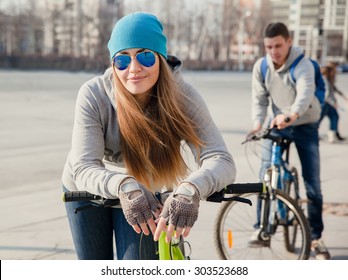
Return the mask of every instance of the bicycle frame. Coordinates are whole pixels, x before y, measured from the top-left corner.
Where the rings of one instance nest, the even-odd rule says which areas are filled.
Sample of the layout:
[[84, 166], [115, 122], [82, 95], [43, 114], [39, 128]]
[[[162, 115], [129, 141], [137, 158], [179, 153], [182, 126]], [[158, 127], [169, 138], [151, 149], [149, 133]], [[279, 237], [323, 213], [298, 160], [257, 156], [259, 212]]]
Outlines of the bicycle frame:
[[[259, 219], [260, 227], [264, 230], [260, 232], [263, 234], [262, 239], [268, 240], [270, 235], [274, 234], [277, 225], [276, 220], [277, 212], [281, 219], [285, 219], [286, 214], [282, 203], [278, 201], [278, 208], [276, 204], [277, 202], [275, 198], [275, 190], [279, 189], [286, 192], [285, 187], [286, 186], [285, 182], [294, 180], [294, 179], [289, 167], [289, 157], [291, 140], [280, 136], [274, 136], [270, 134], [271, 129], [261, 137], [272, 140], [271, 161], [271, 165], [266, 172], [264, 176], [264, 182], [268, 189], [269, 190], [267, 194], [260, 194], [269, 198], [264, 200], [264, 205], [259, 204], [258, 208], [260, 209]], [[282, 156], [285, 151], [285, 157]], [[299, 195], [297, 192], [296, 194], [297, 198]]]
[[[280, 189], [284, 191], [284, 184], [285, 180], [292, 180], [293, 178], [289, 166], [289, 160], [290, 146], [291, 142], [287, 139], [282, 137], [275, 137], [270, 138], [273, 142], [272, 149], [271, 164], [272, 174], [276, 174], [278, 176], [273, 176], [271, 184], [272, 188], [276, 188]], [[285, 158], [283, 158], [283, 154], [285, 151]], [[280, 174], [283, 170], [284, 174]]]
[[182, 241], [179, 239], [174, 238], [174, 236], [172, 237], [172, 241], [168, 243], [165, 240], [166, 235], [165, 232], [162, 232], [158, 241], [158, 246], [159, 260], [184, 260], [186, 259], [184, 255], [179, 247], [179, 243]]
[[[289, 165], [290, 146], [292, 142], [287, 138], [277, 136], [272, 138], [273, 143], [272, 148], [271, 164], [272, 174], [273, 175], [271, 185], [273, 189], [277, 188], [283, 191], [288, 194], [291, 191], [287, 188], [291, 182], [294, 182], [297, 177], [297, 172], [293, 175], [294, 168]], [[298, 189], [295, 189], [295, 193], [293, 198], [296, 200], [300, 200], [300, 197]]]

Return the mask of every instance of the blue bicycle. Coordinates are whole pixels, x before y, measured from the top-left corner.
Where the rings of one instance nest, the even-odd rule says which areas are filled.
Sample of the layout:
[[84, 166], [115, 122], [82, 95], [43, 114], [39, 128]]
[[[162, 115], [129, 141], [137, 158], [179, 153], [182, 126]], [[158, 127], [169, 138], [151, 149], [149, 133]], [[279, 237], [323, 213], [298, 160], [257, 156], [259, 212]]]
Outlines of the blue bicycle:
[[278, 134], [273, 134], [275, 129], [266, 129], [265, 131], [252, 137], [245, 142], [257, 141], [261, 139], [270, 139], [272, 142], [272, 151], [271, 166], [267, 169], [263, 181], [265, 187], [262, 193], [256, 194], [243, 194], [239, 197], [249, 199], [257, 207], [246, 207], [242, 204], [238, 204], [233, 201], [224, 203], [218, 212], [215, 227], [215, 243], [219, 256], [224, 259], [308, 259], [310, 254], [310, 230], [308, 221], [301, 207], [300, 202], [298, 173], [295, 167], [291, 167], [289, 163], [289, 157], [291, 140]]

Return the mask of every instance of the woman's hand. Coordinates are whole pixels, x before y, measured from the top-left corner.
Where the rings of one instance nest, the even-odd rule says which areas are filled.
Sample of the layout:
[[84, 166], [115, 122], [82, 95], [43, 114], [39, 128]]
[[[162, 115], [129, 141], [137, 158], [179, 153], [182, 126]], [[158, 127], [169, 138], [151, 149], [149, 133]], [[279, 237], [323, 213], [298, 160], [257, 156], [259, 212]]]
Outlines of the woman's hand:
[[164, 204], [163, 209], [160, 216], [154, 236], [155, 241], [159, 240], [162, 231], [166, 232], [166, 242], [170, 242], [175, 229], [174, 237], [179, 239], [180, 235], [187, 237], [191, 229], [198, 217], [198, 213], [199, 203], [200, 199], [198, 191], [196, 187], [188, 183], [183, 183], [168, 197]]
[[162, 207], [160, 203], [157, 199], [152, 192], [151, 192], [145, 187], [139, 183], [133, 180], [134, 181], [127, 182], [121, 185], [119, 192], [119, 197], [123, 212], [127, 221], [139, 235], [142, 231], [145, 235], [149, 235], [149, 228], [154, 236], [156, 227], [154, 218], [157, 219], [161, 211]]

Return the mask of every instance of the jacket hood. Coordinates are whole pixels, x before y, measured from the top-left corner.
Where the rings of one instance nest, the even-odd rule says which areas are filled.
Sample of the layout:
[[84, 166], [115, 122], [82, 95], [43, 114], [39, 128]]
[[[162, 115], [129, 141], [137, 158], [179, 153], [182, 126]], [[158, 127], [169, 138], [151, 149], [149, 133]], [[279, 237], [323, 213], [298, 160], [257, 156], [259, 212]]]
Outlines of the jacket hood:
[[303, 49], [299, 47], [294, 47], [292, 46], [290, 50], [290, 52], [287, 60], [285, 64], [285, 68], [288, 69], [298, 57], [304, 53]]
[[[107, 95], [111, 102], [112, 105], [116, 110], [115, 105], [115, 96], [114, 92], [113, 74], [112, 67], [111, 65], [104, 73], [101, 77], [104, 88]], [[181, 75], [180, 70], [182, 66], [182, 61], [178, 58], [177, 57], [172, 55], [168, 55], [166, 60], [168, 65], [169, 65], [173, 72], [174, 76]]]

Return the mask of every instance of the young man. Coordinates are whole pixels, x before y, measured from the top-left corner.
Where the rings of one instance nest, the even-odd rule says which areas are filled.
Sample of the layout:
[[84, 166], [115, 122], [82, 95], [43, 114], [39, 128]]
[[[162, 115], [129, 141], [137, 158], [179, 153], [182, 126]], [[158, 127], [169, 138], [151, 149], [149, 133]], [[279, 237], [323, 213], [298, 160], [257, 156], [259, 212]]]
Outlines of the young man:
[[[330, 255], [321, 238], [323, 229], [322, 210], [323, 201], [320, 183], [320, 169], [319, 140], [317, 127], [320, 116], [321, 108], [319, 101], [315, 96], [315, 82], [314, 67], [309, 59], [303, 57], [296, 66], [294, 72], [296, 83], [291, 79], [290, 68], [297, 57], [303, 53], [302, 49], [292, 46], [292, 41], [287, 27], [282, 23], [271, 23], [266, 28], [264, 34], [264, 43], [267, 54], [267, 61], [268, 69], [264, 77], [261, 70], [262, 58], [257, 61], [253, 67], [252, 86], [252, 112], [253, 128], [248, 135], [260, 131], [266, 119], [268, 107], [271, 106], [273, 114], [270, 124], [271, 127], [277, 126], [282, 132], [293, 139], [298, 152], [302, 167], [302, 173], [308, 199], [308, 218], [311, 229], [312, 247], [317, 259], [329, 259]], [[270, 165], [271, 154], [270, 156], [271, 146], [263, 148], [262, 163], [260, 174], [260, 179]], [[254, 246], [258, 240], [251, 240]], [[269, 140], [265, 145], [270, 145]]]

